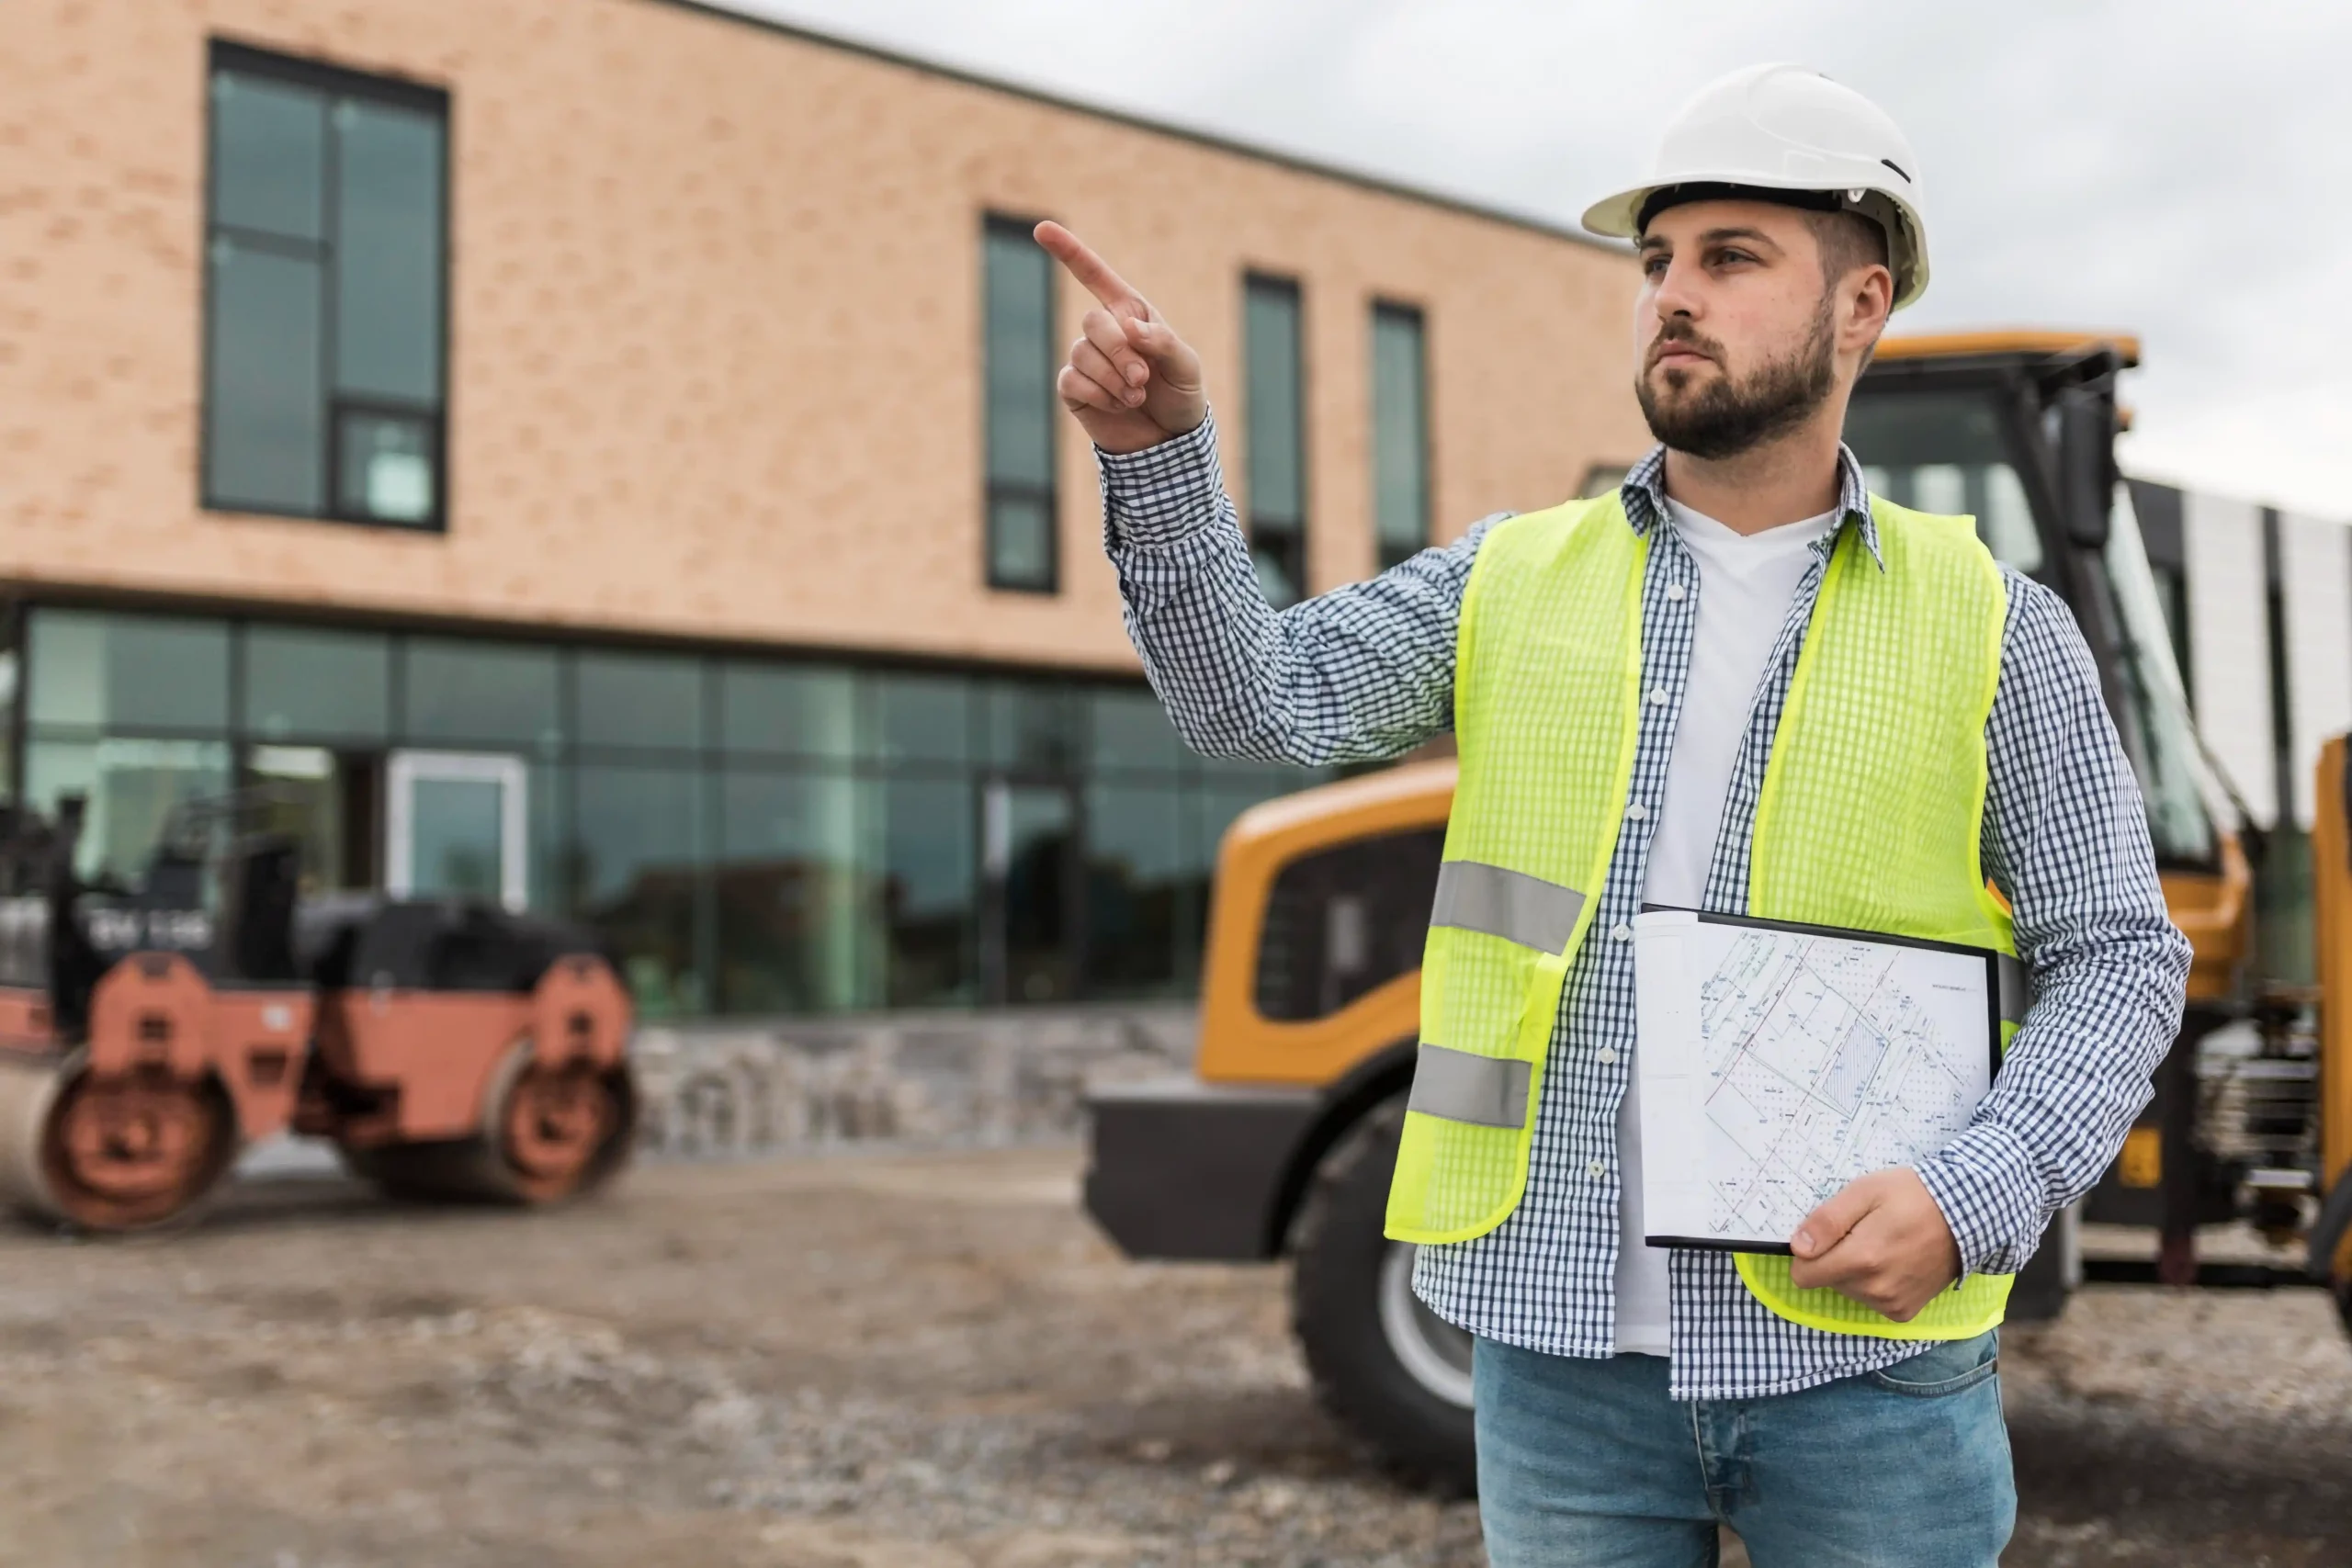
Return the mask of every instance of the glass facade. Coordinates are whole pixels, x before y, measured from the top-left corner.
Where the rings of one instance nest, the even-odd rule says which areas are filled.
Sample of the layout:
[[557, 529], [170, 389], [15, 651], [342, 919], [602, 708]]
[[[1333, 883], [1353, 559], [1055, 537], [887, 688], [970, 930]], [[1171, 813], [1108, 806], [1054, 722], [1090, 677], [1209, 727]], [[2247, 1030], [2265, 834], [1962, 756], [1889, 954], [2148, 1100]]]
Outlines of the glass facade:
[[1148, 689], [1129, 682], [805, 661], [35, 606], [24, 617], [23, 762], [9, 774], [39, 810], [74, 792], [88, 798], [84, 873], [133, 883], [176, 806], [249, 787], [263, 823], [298, 838], [310, 888], [408, 886], [500, 895], [505, 845], [519, 843], [520, 903], [594, 928], [611, 946], [645, 1018], [827, 1013], [869, 1009], [1181, 997], [1196, 980], [1209, 875], [1218, 835], [1247, 807], [1319, 779], [1307, 770], [1203, 760], [1183, 749]]

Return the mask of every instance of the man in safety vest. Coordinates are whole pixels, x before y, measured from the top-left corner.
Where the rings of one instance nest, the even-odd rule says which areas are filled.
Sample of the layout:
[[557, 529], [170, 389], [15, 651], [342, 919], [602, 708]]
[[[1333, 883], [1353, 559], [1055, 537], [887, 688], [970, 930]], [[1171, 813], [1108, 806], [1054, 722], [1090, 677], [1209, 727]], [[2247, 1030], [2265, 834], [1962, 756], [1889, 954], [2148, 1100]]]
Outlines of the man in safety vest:
[[[2140, 799], [2076, 625], [2052, 592], [1992, 560], [1969, 525], [1873, 499], [1840, 437], [1850, 390], [1892, 311], [1917, 299], [1929, 276], [1917, 159], [1887, 115], [1815, 73], [1781, 65], [1746, 69], [1706, 87], [1668, 123], [1653, 177], [1589, 209], [1587, 227], [1634, 243], [1634, 388], [1658, 446], [1610, 496], [1492, 520], [1377, 577], [1277, 612], [1266, 604], [1220, 477], [1199, 358], [1139, 294], [1065, 229], [1041, 224], [1037, 237], [1095, 296], [1057, 389], [1101, 454], [1109, 547], [1138, 650], [1180, 732], [1200, 750], [1315, 765], [1394, 756], [1452, 728], [1461, 766], [1423, 970], [1422, 1041], [1387, 1213], [1389, 1235], [1419, 1244], [1414, 1289], [1436, 1314], [1471, 1333], [1483, 1528], [1496, 1565], [1710, 1562], [1719, 1520], [1736, 1528], [1758, 1567], [1990, 1568], [2010, 1533], [2016, 1506], [1995, 1370], [2003, 1301], [2052, 1213], [2086, 1191], [2119, 1147], [2180, 1021], [2189, 949], [2167, 919]], [[1784, 1258], [1646, 1247], [1641, 1225], [1632, 918], [1645, 901], [1962, 942], [2024, 961], [2034, 999], [2012, 998], [2002, 1070], [1965, 1132], [1930, 1157], [1856, 1179], [1802, 1222]]]

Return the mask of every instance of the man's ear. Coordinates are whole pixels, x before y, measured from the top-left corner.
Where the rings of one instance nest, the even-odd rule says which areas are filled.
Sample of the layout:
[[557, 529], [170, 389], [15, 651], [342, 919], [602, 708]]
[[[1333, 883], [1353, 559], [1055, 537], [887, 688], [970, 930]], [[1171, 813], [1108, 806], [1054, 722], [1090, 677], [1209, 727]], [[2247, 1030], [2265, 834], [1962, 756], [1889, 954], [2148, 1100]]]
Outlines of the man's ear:
[[1887, 266], [1873, 265], [1849, 276], [1841, 293], [1841, 348], [1866, 354], [1884, 333], [1893, 309], [1894, 279]]

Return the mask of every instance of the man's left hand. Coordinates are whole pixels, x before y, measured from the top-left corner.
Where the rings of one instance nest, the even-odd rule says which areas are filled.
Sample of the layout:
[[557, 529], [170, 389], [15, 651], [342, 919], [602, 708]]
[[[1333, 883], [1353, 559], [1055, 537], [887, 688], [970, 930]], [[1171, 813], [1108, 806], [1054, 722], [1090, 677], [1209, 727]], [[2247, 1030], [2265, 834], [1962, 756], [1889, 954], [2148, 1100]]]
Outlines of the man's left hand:
[[1960, 1276], [1961, 1263], [1957, 1244], [1938, 1205], [1915, 1169], [1897, 1167], [1855, 1179], [1812, 1213], [1792, 1237], [1793, 1283], [1802, 1288], [1829, 1288], [1898, 1322], [1907, 1322]]

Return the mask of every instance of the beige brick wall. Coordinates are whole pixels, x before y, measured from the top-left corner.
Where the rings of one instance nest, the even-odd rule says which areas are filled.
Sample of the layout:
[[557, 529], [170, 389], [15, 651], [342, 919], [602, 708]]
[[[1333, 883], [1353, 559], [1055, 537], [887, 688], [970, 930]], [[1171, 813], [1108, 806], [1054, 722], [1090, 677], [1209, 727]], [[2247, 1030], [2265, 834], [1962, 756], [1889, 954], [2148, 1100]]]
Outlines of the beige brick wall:
[[[1240, 481], [1239, 276], [1250, 265], [1299, 276], [1306, 294], [1313, 577], [1325, 587], [1370, 571], [1368, 310], [1375, 295], [1419, 303], [1429, 314], [1437, 527], [1448, 536], [1485, 512], [1565, 497], [1594, 460], [1631, 457], [1646, 445], [1626, 386], [1630, 262], [1576, 242], [651, 0], [9, 0], [0, 65], [0, 578], [32, 584], [1111, 668], [1131, 666], [1098, 539], [1091, 456], [1072, 425], [1062, 427], [1061, 594], [990, 594], [981, 581], [978, 230], [988, 209], [1058, 216], [1097, 244], [1204, 351]], [[197, 506], [205, 45], [213, 35], [447, 86], [454, 97], [450, 523], [447, 536], [205, 513]], [[1084, 301], [1073, 285], [1060, 298], [1070, 333]]]

